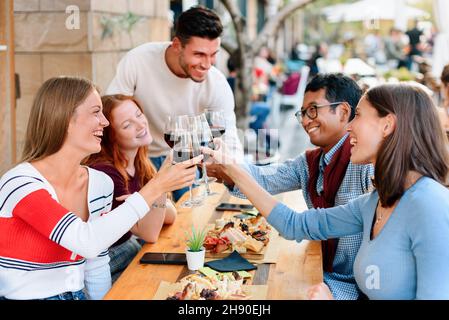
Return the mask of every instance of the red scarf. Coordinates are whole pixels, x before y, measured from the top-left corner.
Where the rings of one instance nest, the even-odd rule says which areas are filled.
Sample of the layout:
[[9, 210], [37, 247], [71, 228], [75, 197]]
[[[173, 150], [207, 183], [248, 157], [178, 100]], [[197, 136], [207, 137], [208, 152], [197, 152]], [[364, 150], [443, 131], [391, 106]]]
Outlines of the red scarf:
[[[333, 207], [335, 203], [335, 196], [345, 176], [350, 159], [351, 151], [350, 139], [347, 137], [342, 145], [333, 156], [330, 163], [325, 167], [324, 172], [323, 191], [321, 195], [318, 195], [316, 189], [319, 172], [320, 157], [323, 151], [319, 148], [312, 150], [306, 152], [306, 158], [309, 169], [309, 178], [307, 188], [312, 203], [314, 208], [326, 208]], [[323, 265], [324, 271], [331, 272], [338, 243], [338, 239], [330, 239], [322, 241], [323, 261]]]

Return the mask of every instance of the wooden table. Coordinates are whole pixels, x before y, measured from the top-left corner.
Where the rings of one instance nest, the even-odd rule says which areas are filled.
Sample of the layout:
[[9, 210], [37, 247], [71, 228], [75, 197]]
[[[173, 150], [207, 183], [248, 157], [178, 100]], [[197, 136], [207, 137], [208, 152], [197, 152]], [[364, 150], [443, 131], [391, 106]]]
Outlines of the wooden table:
[[[139, 265], [139, 260], [145, 252], [185, 252], [185, 231], [190, 231], [193, 221], [196, 227], [202, 227], [220, 217], [222, 213], [215, 211], [215, 207], [221, 202], [244, 203], [250, 202], [231, 196], [223, 185], [214, 183], [210, 187], [219, 194], [207, 198], [204, 205], [191, 209], [178, 209], [178, 216], [176, 222], [171, 226], [164, 227], [161, 232], [159, 240], [154, 244], [146, 244], [115, 283], [105, 297], [106, 300], [151, 300], [158, 288], [161, 281], [175, 282], [189, 273], [186, 266], [172, 265]], [[276, 264], [259, 264], [257, 270], [253, 271], [254, 275], [251, 284], [258, 285], [268, 285], [268, 299], [302, 300], [306, 298], [307, 289], [314, 284], [320, 283], [323, 279], [321, 248], [320, 241], [303, 241], [299, 243], [281, 238], [278, 243], [279, 247], [279, 252]], [[302, 210], [306, 208], [302, 195], [299, 191], [282, 194], [277, 196], [278, 200], [297, 210]], [[186, 195], [179, 202], [185, 201]]]

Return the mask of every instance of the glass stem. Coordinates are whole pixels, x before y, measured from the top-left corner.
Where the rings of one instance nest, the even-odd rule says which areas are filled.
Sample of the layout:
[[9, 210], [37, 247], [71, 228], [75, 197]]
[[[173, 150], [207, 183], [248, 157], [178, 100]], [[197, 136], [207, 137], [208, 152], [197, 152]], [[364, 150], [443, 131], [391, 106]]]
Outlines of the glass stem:
[[193, 198], [192, 185], [190, 185], [189, 188], [189, 202], [192, 203], [193, 203]]
[[206, 191], [206, 195], [209, 195], [210, 194], [210, 190], [208, 182], [209, 179], [208, 179], [206, 167], [205, 163], [203, 162], [202, 166], [202, 170], [203, 176], [205, 180]]

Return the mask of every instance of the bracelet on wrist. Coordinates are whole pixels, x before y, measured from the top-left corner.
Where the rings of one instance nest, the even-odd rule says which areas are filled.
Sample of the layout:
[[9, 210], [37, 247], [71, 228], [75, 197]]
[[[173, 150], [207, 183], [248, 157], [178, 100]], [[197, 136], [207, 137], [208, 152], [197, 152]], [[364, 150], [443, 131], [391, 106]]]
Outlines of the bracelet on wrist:
[[166, 204], [167, 203], [153, 203], [151, 206], [151, 208], [165, 208], [167, 207]]

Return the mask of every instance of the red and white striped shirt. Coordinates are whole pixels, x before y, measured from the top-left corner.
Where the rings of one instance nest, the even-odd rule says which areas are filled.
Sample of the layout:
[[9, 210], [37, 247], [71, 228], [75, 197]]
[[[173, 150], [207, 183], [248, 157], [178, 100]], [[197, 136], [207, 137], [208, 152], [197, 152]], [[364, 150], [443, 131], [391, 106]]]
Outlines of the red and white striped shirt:
[[84, 288], [85, 272], [103, 267], [108, 264], [107, 248], [115, 242], [149, 211], [149, 207], [141, 195], [136, 193], [129, 197], [123, 205], [111, 211], [113, 188], [112, 180], [102, 172], [88, 168], [89, 175], [88, 192], [88, 205], [90, 216], [87, 222], [82, 221], [79, 217], [59, 204], [55, 190], [43, 176], [29, 163], [22, 163], [7, 172], [0, 180], [0, 296], [12, 299], [35, 299], [44, 298], [69, 291], [77, 291]]

